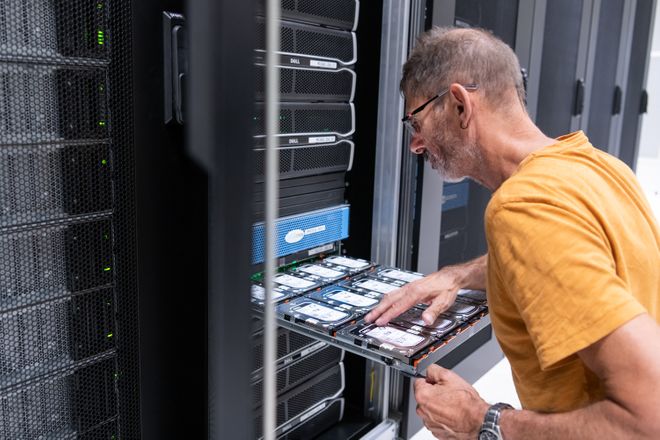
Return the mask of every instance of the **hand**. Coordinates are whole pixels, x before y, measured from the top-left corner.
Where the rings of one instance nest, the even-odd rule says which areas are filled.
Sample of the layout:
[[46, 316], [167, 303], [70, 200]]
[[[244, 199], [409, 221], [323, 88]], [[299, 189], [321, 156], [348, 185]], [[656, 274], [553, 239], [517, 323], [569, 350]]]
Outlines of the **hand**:
[[483, 400], [472, 386], [466, 382], [462, 378], [451, 371], [432, 364], [427, 370], [427, 379], [417, 379], [414, 383], [414, 390], [417, 403], [417, 414], [423, 421], [426, 428], [430, 430], [435, 437], [445, 440], [473, 440], [477, 439], [487, 411], [490, 405]]
[[455, 270], [450, 266], [423, 278], [410, 283], [385, 296], [379, 305], [366, 315], [365, 320], [371, 322], [375, 321], [378, 326], [383, 326], [407, 310], [420, 303], [429, 304], [428, 308], [422, 313], [422, 318], [426, 324], [430, 325], [437, 319], [438, 315], [449, 308], [455, 301], [459, 287]]

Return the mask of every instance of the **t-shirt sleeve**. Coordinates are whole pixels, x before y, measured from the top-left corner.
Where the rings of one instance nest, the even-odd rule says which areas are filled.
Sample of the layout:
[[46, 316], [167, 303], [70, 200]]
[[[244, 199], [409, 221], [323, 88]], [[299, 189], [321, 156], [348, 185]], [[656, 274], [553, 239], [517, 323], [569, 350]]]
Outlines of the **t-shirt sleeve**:
[[546, 369], [598, 341], [645, 310], [632, 295], [621, 278], [617, 275], [611, 248], [605, 234], [596, 221], [564, 207], [538, 202], [508, 202], [488, 213], [487, 222], [489, 253], [505, 286], [505, 290], [515, 303], [532, 339], [542, 368]]

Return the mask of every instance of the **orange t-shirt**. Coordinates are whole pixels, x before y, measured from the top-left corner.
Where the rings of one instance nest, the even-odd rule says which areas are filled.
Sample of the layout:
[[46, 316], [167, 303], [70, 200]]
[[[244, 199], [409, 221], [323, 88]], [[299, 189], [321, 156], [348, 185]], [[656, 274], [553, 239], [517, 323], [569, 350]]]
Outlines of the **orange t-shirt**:
[[606, 336], [639, 314], [648, 313], [658, 321], [660, 316], [660, 229], [632, 171], [619, 160], [593, 147], [581, 131], [558, 138], [557, 143], [532, 153], [522, 162], [514, 175], [503, 183], [493, 196], [486, 211], [486, 231], [488, 242], [488, 298], [495, 335], [510, 362], [517, 391], [524, 408], [546, 412], [557, 412], [575, 409], [603, 398], [603, 388], [597, 377], [582, 362], [576, 353]]

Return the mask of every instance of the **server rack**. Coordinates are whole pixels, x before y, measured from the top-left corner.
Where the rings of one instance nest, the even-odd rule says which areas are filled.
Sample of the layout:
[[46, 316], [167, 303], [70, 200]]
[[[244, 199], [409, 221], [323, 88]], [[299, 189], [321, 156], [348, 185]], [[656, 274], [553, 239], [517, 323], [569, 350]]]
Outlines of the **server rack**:
[[[0, 7], [0, 73], [3, 110], [0, 114], [0, 313], [0, 398], [3, 402], [2, 438], [177, 438], [207, 435], [212, 438], [252, 438], [252, 375], [249, 289], [251, 224], [260, 218], [248, 199], [259, 196], [259, 184], [252, 181], [259, 145], [252, 95], [259, 72], [254, 66], [257, 3], [201, 0], [185, 5], [177, 0], [68, 2], [11, 0]], [[356, 78], [355, 105], [293, 102], [285, 109], [294, 112], [301, 105], [341, 108], [342, 116], [302, 134], [331, 136], [355, 144], [348, 199], [355, 205], [350, 237], [341, 245], [353, 255], [410, 267], [415, 260], [404, 250], [420, 226], [403, 221], [423, 195], [417, 186], [428, 174], [405, 174], [417, 165], [375, 138], [398, 124], [402, 102], [398, 99], [396, 59], [403, 62], [410, 38], [435, 17], [455, 18], [457, 4], [442, 0], [426, 4], [420, 1], [361, 5], [367, 20], [382, 16], [382, 64], [367, 68], [378, 58], [381, 31], [361, 35], [357, 59], [370, 59], [350, 74], [342, 67], [338, 76]], [[285, 434], [286, 438], [306, 438], [329, 428], [345, 433], [334, 421], [346, 418], [345, 408], [357, 405], [375, 426], [368, 435], [408, 436], [415, 431], [410, 403], [401, 387], [402, 379], [381, 366], [356, 356], [336, 356], [336, 350], [313, 338], [301, 349], [310, 351], [310, 364], [327, 355], [335, 366], [317, 379], [331, 381], [326, 408]], [[339, 202], [346, 159], [343, 166], [320, 175], [298, 176], [282, 182], [291, 196], [303, 196], [301, 203], [283, 204], [282, 216], [320, 207], [304, 204], [323, 191], [334, 192], [328, 207]], [[627, 84], [643, 88], [644, 71], [635, 60], [646, 60], [651, 3], [638, 1], [635, 10], [636, 28]], [[544, 18], [546, 3], [519, 3], [515, 49], [526, 47], [531, 78], [542, 76], [532, 49], [540, 40], [525, 43], [525, 31]], [[189, 73], [182, 64], [177, 87], [189, 100], [166, 94], [165, 41], [185, 53], [192, 46]], [[163, 10], [186, 12], [191, 46], [178, 39], [175, 19], [163, 41]], [[478, 333], [444, 359], [446, 366], [454, 365], [489, 339], [487, 333]], [[293, 9], [289, 16], [298, 30], [313, 25], [320, 15]], [[624, 94], [624, 117], [637, 120], [640, 95]], [[291, 370], [283, 369], [289, 381], [280, 400], [285, 406], [300, 390]], [[339, 14], [327, 18], [327, 28], [344, 28], [356, 23]], [[399, 219], [388, 242], [387, 214]], [[539, 95], [540, 87], [532, 80], [529, 98]], [[386, 164], [389, 157], [399, 169], [392, 174]], [[395, 131], [392, 144], [400, 146], [404, 139]], [[380, 183], [372, 195], [374, 173]], [[282, 136], [287, 146], [296, 136]], [[339, 245], [335, 243], [324, 252], [335, 252]], [[371, 231], [372, 200], [375, 230]], [[377, 143], [379, 159], [373, 163]]]
[[106, 438], [136, 436], [140, 427], [138, 380], [137, 305], [134, 185], [134, 155], [131, 96], [132, 86], [130, 1], [100, 1], [90, 2], [8, 1], [0, 9], [0, 100], [3, 106], [0, 115], [0, 268], [0, 399], [2, 403], [0, 438]]
[[539, 2], [539, 6], [544, 12], [543, 31], [534, 37], [542, 55], [534, 60], [532, 68], [540, 73], [538, 82], [533, 83], [533, 94], [538, 97], [533, 110], [538, 125], [548, 135], [554, 137], [577, 130], [584, 130], [593, 145], [625, 161], [632, 168], [638, 141], [637, 134], [640, 114], [644, 112], [643, 72], [647, 70], [648, 30], [655, 5], [654, 1], [616, 0], [586, 0], [575, 2]]

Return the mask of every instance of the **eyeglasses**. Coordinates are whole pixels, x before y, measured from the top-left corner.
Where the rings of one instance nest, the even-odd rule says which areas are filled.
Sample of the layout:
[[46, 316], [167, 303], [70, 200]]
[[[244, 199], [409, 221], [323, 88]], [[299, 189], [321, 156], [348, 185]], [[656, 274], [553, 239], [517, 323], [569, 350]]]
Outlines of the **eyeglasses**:
[[[413, 135], [419, 133], [420, 127], [419, 123], [415, 117], [415, 115], [419, 113], [425, 109], [429, 104], [435, 100], [440, 98], [446, 94], [449, 90], [449, 87], [441, 91], [436, 95], [431, 98], [415, 109], [407, 114], [402, 120], [404, 125]], [[460, 84], [468, 91], [472, 91], [477, 90], [478, 86], [477, 84], [472, 83], [470, 84]]]

